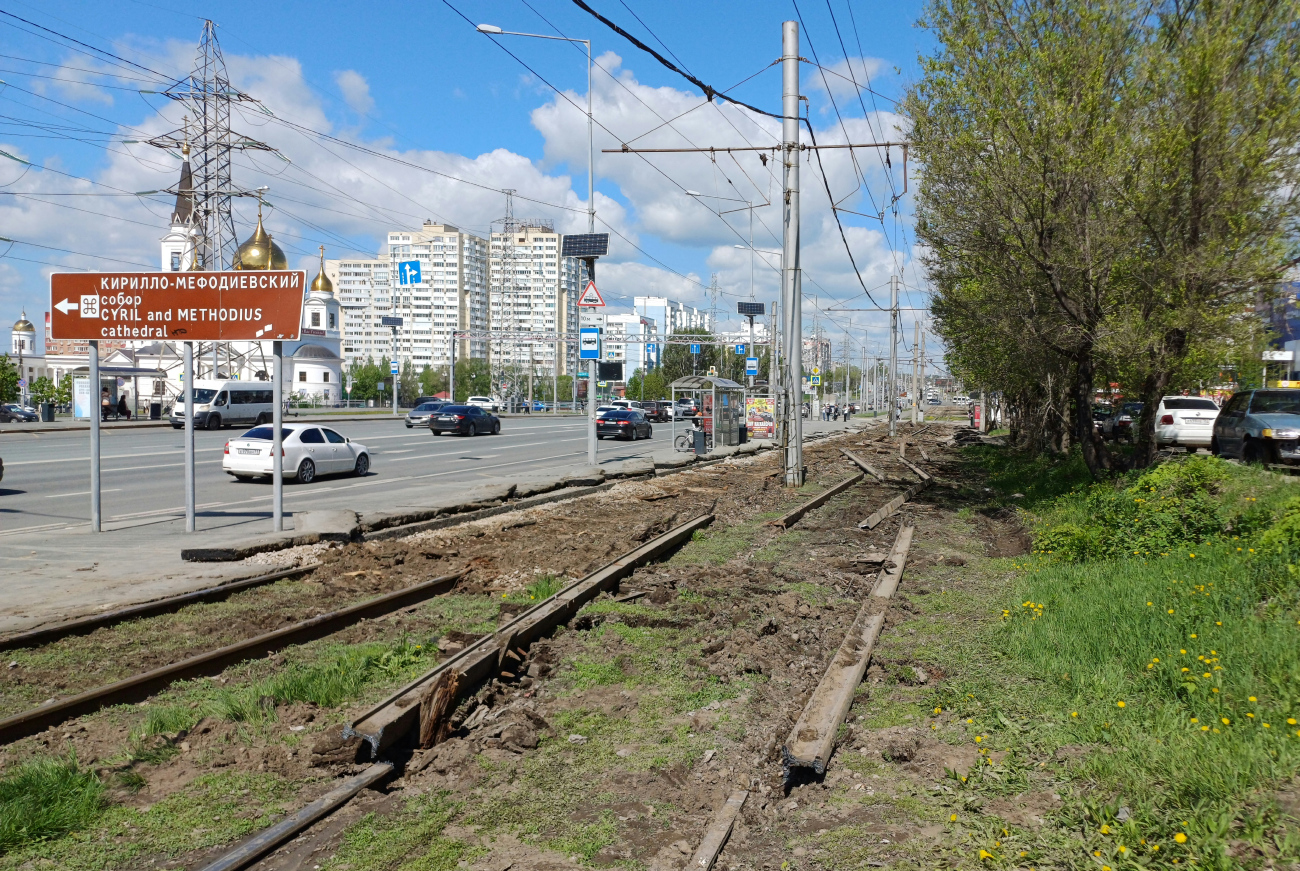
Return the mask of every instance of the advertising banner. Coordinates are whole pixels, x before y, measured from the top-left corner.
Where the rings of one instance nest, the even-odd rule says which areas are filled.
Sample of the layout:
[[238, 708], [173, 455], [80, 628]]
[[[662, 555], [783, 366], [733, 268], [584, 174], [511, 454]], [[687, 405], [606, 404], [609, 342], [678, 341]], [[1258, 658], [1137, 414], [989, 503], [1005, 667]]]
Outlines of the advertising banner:
[[774, 403], [771, 397], [747, 397], [746, 404], [748, 433], [750, 438], [774, 438], [775, 433], [774, 412]]

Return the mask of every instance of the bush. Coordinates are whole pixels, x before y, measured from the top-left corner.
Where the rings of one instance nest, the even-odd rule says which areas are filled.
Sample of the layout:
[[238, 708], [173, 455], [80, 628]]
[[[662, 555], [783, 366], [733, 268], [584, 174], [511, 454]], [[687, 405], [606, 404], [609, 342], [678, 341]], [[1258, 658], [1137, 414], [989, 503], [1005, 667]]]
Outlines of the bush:
[[[1260, 473], [1230, 464], [1211, 456], [1198, 456], [1164, 463], [1140, 474], [1125, 476], [1114, 482], [1095, 483], [1061, 498], [1034, 530], [1035, 551], [1058, 560], [1073, 562], [1129, 556], [1162, 556], [1233, 537], [1250, 537], [1271, 525], [1275, 512], [1248, 492], [1279, 485], [1259, 477]], [[1300, 543], [1300, 516], [1293, 521]]]
[[0, 853], [10, 852], [16, 848], [83, 828], [99, 816], [105, 805], [103, 784], [93, 772], [82, 769], [74, 756], [38, 758], [17, 765], [0, 777]]
[[1273, 552], [1293, 552], [1300, 548], [1300, 497], [1290, 499], [1283, 508], [1283, 515], [1273, 526], [1266, 530], [1260, 538], [1261, 549]]

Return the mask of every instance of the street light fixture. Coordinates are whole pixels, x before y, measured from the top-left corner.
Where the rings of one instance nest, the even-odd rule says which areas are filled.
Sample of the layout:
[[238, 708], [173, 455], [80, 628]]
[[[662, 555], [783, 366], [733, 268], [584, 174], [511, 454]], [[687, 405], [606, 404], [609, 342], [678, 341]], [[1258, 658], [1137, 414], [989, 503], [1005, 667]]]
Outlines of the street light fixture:
[[[588, 150], [588, 234], [595, 234], [594, 185], [594, 157], [592, 95], [591, 80], [592, 68], [590, 40], [556, 36], [506, 31], [495, 25], [483, 23], [476, 26], [476, 30], [492, 38], [503, 35], [509, 35], [552, 40], [583, 44], [586, 48], [587, 58], [587, 108]], [[588, 463], [594, 466], [597, 462], [596, 405], [594, 394], [588, 397], [589, 413], [589, 422], [587, 443]], [[593, 275], [588, 277], [594, 278], [594, 260], [589, 260]], [[594, 392], [594, 377], [590, 378]], [[589, 375], [593, 372], [589, 367]]]

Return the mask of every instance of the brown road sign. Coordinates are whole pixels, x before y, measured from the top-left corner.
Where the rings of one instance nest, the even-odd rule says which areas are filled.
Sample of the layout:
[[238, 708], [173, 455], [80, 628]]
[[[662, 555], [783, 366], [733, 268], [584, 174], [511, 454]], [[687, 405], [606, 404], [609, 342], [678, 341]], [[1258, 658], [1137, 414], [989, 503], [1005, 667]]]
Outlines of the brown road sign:
[[51, 337], [55, 339], [126, 339], [186, 341], [291, 340], [299, 338], [306, 279], [304, 271], [231, 271], [217, 272], [89, 273], [53, 274], [51, 278]]

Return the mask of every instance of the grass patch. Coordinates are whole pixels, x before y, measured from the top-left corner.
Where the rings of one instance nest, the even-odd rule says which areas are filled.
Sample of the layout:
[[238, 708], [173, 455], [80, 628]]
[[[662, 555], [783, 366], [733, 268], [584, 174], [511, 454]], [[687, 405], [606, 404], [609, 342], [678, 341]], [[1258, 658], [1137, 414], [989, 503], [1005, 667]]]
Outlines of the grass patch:
[[303, 702], [323, 707], [335, 707], [357, 698], [371, 686], [396, 684], [428, 668], [438, 655], [437, 646], [404, 638], [394, 643], [374, 642], [356, 645], [331, 645], [320, 651], [319, 657], [309, 662], [295, 662], [275, 673], [235, 688], [221, 687], [206, 679], [183, 685], [177, 702], [150, 705], [144, 720], [134, 733], [135, 743], [131, 757], [144, 761], [158, 761], [140, 754], [174, 752], [174, 748], [162, 747], [150, 751], [141, 740], [154, 735], [174, 733], [191, 728], [203, 717], [216, 717], [235, 722], [262, 724], [275, 721], [275, 705]]
[[0, 780], [0, 853], [7, 853], [19, 848], [90, 826], [101, 814], [105, 806], [104, 786], [93, 772], [81, 768], [75, 756], [37, 758], [8, 769]]
[[367, 814], [351, 826], [344, 835], [340, 849], [323, 867], [328, 870], [345, 868], [351, 871], [452, 871], [461, 861], [470, 862], [484, 851], [443, 836], [446, 825], [459, 812], [459, 805], [449, 800], [445, 792], [409, 798], [400, 812], [387, 815]]
[[172, 858], [196, 850], [228, 843], [267, 826], [285, 810], [284, 801], [294, 801], [299, 785], [291, 786], [273, 775], [223, 772], [201, 776], [180, 791], [144, 810], [119, 806], [106, 808], [96, 819], [87, 821], [87, 827], [51, 841], [30, 843], [0, 858], [0, 869], [57, 868], [63, 871], [99, 871], [110, 868], [139, 868], [160, 857]]
[[723, 565], [751, 546], [758, 533], [758, 525], [750, 523], [743, 523], [732, 526], [716, 526], [707, 530], [697, 530], [693, 535], [691, 541], [668, 560], [668, 565]]
[[529, 605], [533, 605], [546, 599], [563, 589], [570, 583], [569, 579], [556, 576], [552, 573], [547, 573], [539, 576], [522, 590], [516, 591], [508, 595], [504, 601]]

